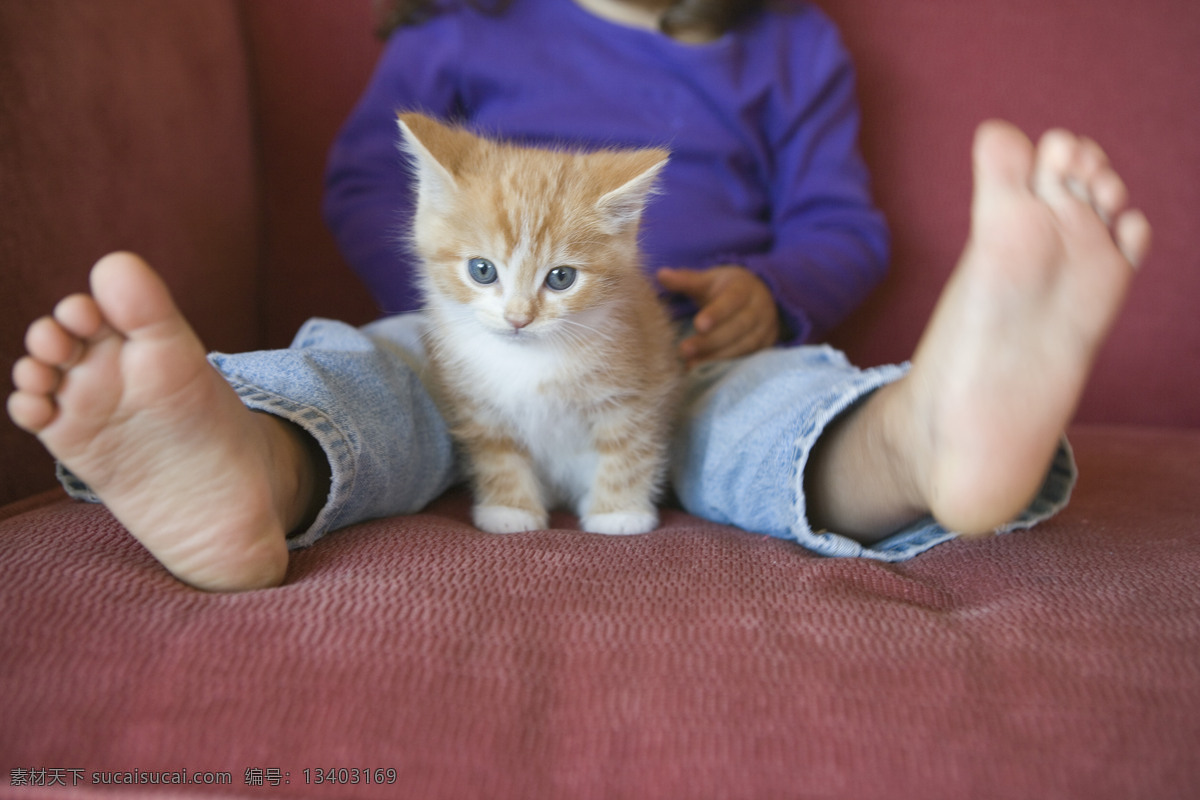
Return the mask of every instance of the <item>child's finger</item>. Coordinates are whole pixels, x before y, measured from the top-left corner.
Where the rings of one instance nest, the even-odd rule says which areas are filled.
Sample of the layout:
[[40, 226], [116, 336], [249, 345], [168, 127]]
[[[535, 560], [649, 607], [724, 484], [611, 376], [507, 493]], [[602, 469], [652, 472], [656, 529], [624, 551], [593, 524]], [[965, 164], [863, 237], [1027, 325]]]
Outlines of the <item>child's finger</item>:
[[739, 315], [746, 307], [749, 297], [743, 286], [726, 282], [701, 308], [694, 320], [694, 327], [701, 333], [706, 333], [724, 325]]
[[662, 268], [656, 274], [659, 283], [668, 291], [686, 295], [699, 303], [707, 296], [713, 277], [702, 271], [687, 269]]
[[699, 324], [696, 325], [698, 332], [683, 343], [685, 358], [712, 358], [714, 353], [742, 347], [742, 342], [751, 338], [757, 325], [754, 317], [749, 314], [735, 314], [724, 319], [718, 324], [708, 330], [700, 330]]

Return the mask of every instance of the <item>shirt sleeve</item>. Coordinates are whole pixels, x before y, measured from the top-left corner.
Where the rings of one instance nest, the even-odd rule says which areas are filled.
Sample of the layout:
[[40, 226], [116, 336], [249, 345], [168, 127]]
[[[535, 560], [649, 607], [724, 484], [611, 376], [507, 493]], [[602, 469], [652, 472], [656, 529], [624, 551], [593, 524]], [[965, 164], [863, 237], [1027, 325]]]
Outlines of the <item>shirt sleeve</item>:
[[453, 25], [440, 16], [424, 26], [398, 28], [388, 40], [372, 78], [332, 146], [326, 167], [323, 215], [344, 257], [368, 288], [383, 313], [394, 314], [419, 308], [420, 295], [406, 242], [414, 197], [410, 187], [410, 173], [398, 146], [397, 111], [420, 111], [441, 118], [453, 117], [458, 106], [456, 82], [452, 69], [456, 35]]
[[768, 252], [743, 257], [739, 262], [760, 277], [772, 292], [785, 323], [785, 344], [796, 344], [819, 339], [861, 303], [885, 275], [889, 254], [889, 235], [883, 215], [876, 209], [870, 195], [869, 176], [858, 149], [859, 115], [852, 64], [832, 23], [827, 23], [812, 47], [785, 48], [783, 78], [777, 85], [777, 98], [768, 108], [764, 125], [773, 159], [770, 189], [774, 240]]

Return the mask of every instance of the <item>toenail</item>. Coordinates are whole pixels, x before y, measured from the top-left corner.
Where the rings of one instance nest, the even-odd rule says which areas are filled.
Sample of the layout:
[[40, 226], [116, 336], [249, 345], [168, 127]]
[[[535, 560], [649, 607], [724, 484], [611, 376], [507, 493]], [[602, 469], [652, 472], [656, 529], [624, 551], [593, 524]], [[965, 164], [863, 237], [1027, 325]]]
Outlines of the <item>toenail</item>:
[[1072, 177], [1066, 177], [1063, 182], [1068, 191], [1081, 201], [1090, 204], [1093, 202], [1089, 192], [1079, 181]]
[[1106, 226], [1111, 225], [1111, 219], [1104, 209], [1100, 207], [1091, 193], [1081, 182], [1072, 177], [1067, 177], [1063, 179], [1063, 184], [1070, 193], [1082, 202], [1090, 206]]

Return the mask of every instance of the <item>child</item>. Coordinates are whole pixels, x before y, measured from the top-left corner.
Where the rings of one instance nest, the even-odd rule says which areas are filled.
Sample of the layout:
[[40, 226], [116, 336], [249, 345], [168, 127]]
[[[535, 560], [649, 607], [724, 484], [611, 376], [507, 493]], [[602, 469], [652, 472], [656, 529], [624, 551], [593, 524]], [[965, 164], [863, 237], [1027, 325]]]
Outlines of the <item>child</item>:
[[[687, 509], [707, 517], [794, 540], [823, 553], [903, 559], [953, 535], [1033, 524], [1063, 504], [1074, 470], [1060, 443], [1093, 359], [1149, 246], [1150, 225], [1127, 205], [1125, 188], [1096, 143], [1057, 130], [1036, 146], [1004, 122], [981, 125], [974, 146], [975, 184], [970, 239], [909, 366], [859, 371], [826, 347], [770, 348], [814, 339], [854, 306], [879, 277], [886, 243], [854, 145], [858, 125], [846, 58], [829, 24], [810, 5], [735, 13], [745, 3], [515, 0], [494, 14], [463, 7], [426, 10], [427, 23], [398, 29], [331, 159], [327, 213], [348, 258], [389, 312], [408, 311], [418, 302], [394, 241], [408, 201], [390, 115], [398, 108], [417, 108], [521, 141], [639, 146], [667, 144], [675, 154], [644, 224], [648, 260], [667, 288], [695, 328], [679, 347], [694, 367], [673, 454], [672, 484]], [[444, 422], [418, 377], [423, 353], [414, 315], [398, 315], [358, 330], [326, 321], [308, 324], [288, 351], [207, 358], [155, 273], [129, 254], [113, 254], [93, 268], [91, 294], [68, 297], [27, 332], [28, 355], [16, 364], [8, 413], [58, 457], [74, 494], [99, 498], [179, 579], [208, 590], [250, 589], [281, 582], [289, 550], [358, 520], [417, 510], [459, 478]]]

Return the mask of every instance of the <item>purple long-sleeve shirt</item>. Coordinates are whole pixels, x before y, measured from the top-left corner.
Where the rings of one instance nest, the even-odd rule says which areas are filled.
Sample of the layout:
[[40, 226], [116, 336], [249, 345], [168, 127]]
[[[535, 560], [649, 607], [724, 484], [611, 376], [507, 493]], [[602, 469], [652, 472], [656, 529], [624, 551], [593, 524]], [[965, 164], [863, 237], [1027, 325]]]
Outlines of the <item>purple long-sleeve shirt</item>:
[[[813, 6], [801, 2], [763, 14], [711, 44], [688, 45], [654, 32], [621, 26], [592, 15], [570, 0], [515, 0], [504, 14], [489, 15], [466, 8], [445, 11], [420, 26], [401, 28], [391, 36], [372, 79], [331, 150], [324, 214], [343, 252], [386, 314], [420, 307], [411, 259], [402, 244], [414, 199], [397, 145], [396, 110], [415, 110], [466, 123], [474, 130], [533, 145], [667, 147], [673, 154], [643, 219], [642, 240], [647, 269], [739, 264], [755, 272], [771, 288], [793, 343], [817, 339], [858, 305], [883, 276], [888, 255], [888, 230], [870, 198], [867, 172], [856, 148], [859, 120], [850, 61], [831, 22]], [[695, 312], [676, 297], [678, 314]]]

